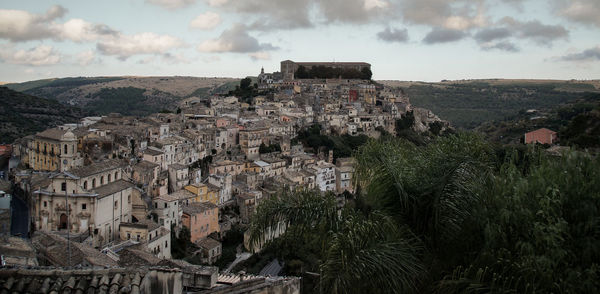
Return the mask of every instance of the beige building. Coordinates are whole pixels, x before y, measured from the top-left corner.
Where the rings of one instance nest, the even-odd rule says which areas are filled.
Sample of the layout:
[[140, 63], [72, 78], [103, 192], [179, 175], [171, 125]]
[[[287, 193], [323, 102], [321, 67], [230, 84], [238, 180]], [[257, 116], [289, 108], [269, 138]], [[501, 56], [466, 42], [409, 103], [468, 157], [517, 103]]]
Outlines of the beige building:
[[39, 133], [34, 136], [33, 140], [29, 142], [28, 154], [29, 164], [32, 169], [38, 171], [64, 171], [76, 166], [81, 166], [83, 162], [77, 148], [77, 138], [70, 130], [63, 130], [56, 128], [52, 128]]
[[136, 223], [121, 223], [119, 231], [120, 231], [120, 238], [122, 241], [131, 240], [142, 243], [147, 250], [160, 258], [171, 259], [171, 244], [170, 231], [161, 226], [157, 223], [146, 219]]
[[110, 160], [96, 164], [77, 168], [51, 176], [49, 185], [34, 191], [35, 198], [32, 210], [36, 229], [43, 231], [65, 231], [69, 229], [72, 234], [89, 234], [94, 238], [94, 247], [100, 247], [118, 238], [118, 227], [121, 222], [131, 222], [132, 196], [133, 184], [122, 179], [123, 172], [121, 162], [116, 160]]
[[241, 148], [247, 159], [256, 159], [260, 156], [259, 152], [259, 148], [265, 137], [268, 132], [268, 128], [258, 128], [254, 129], [248, 129], [240, 130], [239, 135], [239, 144]]

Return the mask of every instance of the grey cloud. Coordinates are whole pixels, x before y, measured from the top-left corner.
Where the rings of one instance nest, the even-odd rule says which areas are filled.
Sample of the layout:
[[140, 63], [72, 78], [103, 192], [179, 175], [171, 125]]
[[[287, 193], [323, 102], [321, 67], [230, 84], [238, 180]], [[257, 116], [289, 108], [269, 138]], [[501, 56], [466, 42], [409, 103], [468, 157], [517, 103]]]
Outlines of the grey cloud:
[[502, 41], [504, 42], [500, 42], [493, 44], [486, 44], [482, 45], [482, 49], [487, 50], [491, 50], [495, 49], [510, 52], [518, 52], [519, 48], [513, 43], [508, 41]]
[[93, 32], [99, 35], [107, 35], [116, 36], [120, 33], [106, 25], [102, 24], [97, 24], [92, 27]]
[[189, 6], [195, 3], [197, 1], [195, 0], [147, 0], [144, 2], [156, 5], [169, 9], [177, 9]]
[[278, 48], [269, 43], [261, 43], [255, 38], [248, 34], [247, 27], [241, 24], [236, 24], [231, 28], [223, 32], [219, 37], [220, 38], [205, 41], [200, 44], [197, 49], [202, 52], [224, 52], [247, 53], [276, 50]]
[[217, 1], [219, 6], [226, 10], [253, 16], [252, 23], [248, 27], [253, 30], [265, 30], [288, 29], [306, 28], [313, 27], [315, 22], [334, 23], [366, 23], [372, 20], [379, 20], [384, 21], [389, 20], [391, 16], [396, 17], [396, 1], [384, 0], [246, 0], [244, 1], [234, 0], [228, 1]]
[[446, 29], [442, 28], [434, 28], [431, 32], [430, 31], [422, 41], [427, 44], [444, 43], [452, 42], [457, 41], [462, 39], [468, 35], [467, 33], [459, 30]]
[[235, 0], [225, 2], [221, 7], [239, 13], [257, 15], [259, 19], [249, 26], [253, 29], [267, 30], [276, 29], [290, 29], [311, 27], [312, 23], [310, 19], [310, 11], [312, 0], [251, 0], [241, 1]]
[[499, 39], [503, 39], [511, 36], [511, 32], [512, 31], [507, 28], [501, 27], [497, 28], [486, 28], [481, 30], [474, 35], [474, 39], [479, 42], [488, 42]]
[[561, 25], [550, 25], [544, 24], [537, 20], [525, 22], [522, 22], [511, 17], [505, 17], [498, 22], [498, 26], [482, 29], [474, 35], [474, 39], [479, 43], [483, 44], [482, 47], [489, 45], [490, 42], [497, 40], [503, 40], [509, 38], [513, 38], [526, 40], [530, 40], [539, 45], [551, 46], [554, 41], [562, 39], [568, 39], [569, 31]]
[[408, 41], [408, 33], [407, 29], [396, 29], [388, 27], [387, 28], [377, 34], [378, 39], [388, 42], [404, 42]]
[[555, 0], [557, 3], [557, 14], [562, 16], [572, 21], [590, 25], [594, 25], [600, 27], [600, 1], [596, 0], [581, 0], [575, 1], [559, 0]]
[[569, 54], [562, 57], [561, 56], [561, 60], [568, 61], [587, 61], [600, 60], [600, 46], [598, 46], [593, 48], [587, 49], [579, 53]]
[[519, 27], [519, 33], [522, 38], [526, 38], [531, 39], [535, 42], [542, 45], [550, 45], [554, 41], [558, 39], [568, 39], [569, 31], [563, 27], [559, 25], [545, 25], [536, 20], [520, 24]]
[[48, 9], [48, 10], [45, 14], [40, 17], [40, 21], [45, 22], [51, 21], [62, 17], [66, 14], [68, 10], [65, 8], [59, 5], [55, 5]]
[[388, 2], [385, 0], [319, 0], [317, 2], [319, 10], [327, 22], [356, 23], [365, 23], [376, 18], [376, 16], [381, 16], [393, 10], [394, 2]]

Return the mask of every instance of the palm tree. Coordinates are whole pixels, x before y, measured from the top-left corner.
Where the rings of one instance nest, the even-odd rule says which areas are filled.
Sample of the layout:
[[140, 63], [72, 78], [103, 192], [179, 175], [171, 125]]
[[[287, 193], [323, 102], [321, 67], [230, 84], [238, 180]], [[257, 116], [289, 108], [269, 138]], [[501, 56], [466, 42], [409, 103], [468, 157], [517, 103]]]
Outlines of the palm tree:
[[317, 233], [321, 241], [320, 287], [321, 293], [404, 293], [421, 291], [431, 269], [429, 260], [444, 252], [443, 246], [455, 247], [453, 242], [459, 239], [463, 225], [471, 219], [470, 208], [480, 200], [475, 189], [488, 170], [491, 152], [488, 146], [477, 136], [461, 134], [440, 139], [426, 147], [417, 147], [404, 140], [370, 141], [355, 153], [356, 165], [355, 179], [358, 190], [354, 207], [348, 206], [338, 212], [332, 195], [323, 195], [314, 191], [303, 191], [295, 193], [284, 193], [261, 204], [252, 220], [251, 231], [252, 240], [257, 241], [267, 232], [282, 223], [295, 228], [294, 232], [312, 231]]

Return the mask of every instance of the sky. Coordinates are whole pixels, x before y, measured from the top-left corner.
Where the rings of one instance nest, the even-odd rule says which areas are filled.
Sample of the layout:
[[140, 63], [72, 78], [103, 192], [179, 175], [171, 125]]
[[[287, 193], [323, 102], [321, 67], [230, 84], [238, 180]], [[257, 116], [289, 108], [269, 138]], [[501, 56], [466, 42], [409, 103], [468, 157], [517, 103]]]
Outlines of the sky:
[[559, 79], [600, 79], [600, 0], [114, 0], [91, 1], [83, 0], [0, 0], [0, 82], [18, 82], [48, 78], [86, 76], [170, 76], [235, 77], [256, 76], [262, 67], [268, 72], [278, 71], [282, 60], [307, 61], [363, 61], [372, 64], [373, 79], [385, 80], [429, 81], [495, 78]]

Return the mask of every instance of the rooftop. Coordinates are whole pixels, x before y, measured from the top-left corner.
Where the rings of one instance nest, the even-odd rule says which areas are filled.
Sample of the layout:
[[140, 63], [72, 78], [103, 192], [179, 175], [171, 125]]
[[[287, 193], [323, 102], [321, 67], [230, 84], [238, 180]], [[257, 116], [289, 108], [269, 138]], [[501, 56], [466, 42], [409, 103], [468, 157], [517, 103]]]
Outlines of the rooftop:
[[108, 184], [98, 187], [94, 189], [97, 194], [98, 194], [98, 198], [102, 198], [113, 194], [124, 190], [130, 188], [134, 187], [134, 185], [130, 183], [123, 180], [118, 180]]
[[216, 205], [210, 202], [193, 202], [195, 203], [191, 203], [188, 205], [183, 207], [183, 211], [185, 214], [192, 215], [202, 213], [208, 210], [212, 209], [216, 209], [217, 207]]
[[68, 172], [80, 178], [89, 176], [103, 172], [116, 169], [121, 167], [124, 165], [122, 161], [115, 159], [106, 160], [101, 162], [95, 163], [91, 165], [74, 168], [69, 171]]

